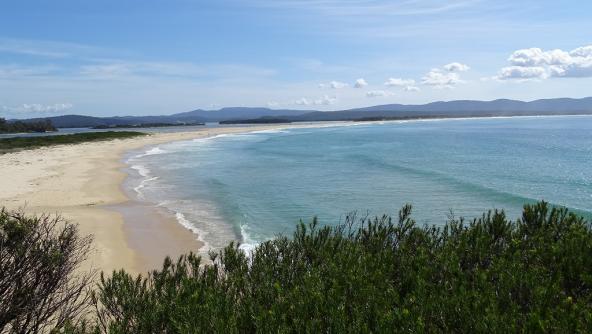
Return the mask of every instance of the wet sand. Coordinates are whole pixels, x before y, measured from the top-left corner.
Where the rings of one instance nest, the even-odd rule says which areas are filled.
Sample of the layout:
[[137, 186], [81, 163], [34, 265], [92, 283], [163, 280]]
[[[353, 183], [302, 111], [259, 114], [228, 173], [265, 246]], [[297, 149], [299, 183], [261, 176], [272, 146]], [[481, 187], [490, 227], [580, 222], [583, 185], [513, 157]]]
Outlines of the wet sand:
[[[172, 213], [156, 207], [152, 204], [132, 200], [127, 202], [115, 205], [107, 206], [106, 208], [120, 214], [125, 223], [123, 228], [129, 247], [135, 251], [137, 264], [140, 268], [148, 269], [153, 268], [155, 269], [161, 266], [165, 256], [168, 256], [175, 260], [181, 255], [186, 254], [190, 252], [197, 253], [204, 244], [197, 239], [198, 236], [190, 232], [176, 221]], [[162, 249], [167, 249], [166, 254], [163, 254]]]

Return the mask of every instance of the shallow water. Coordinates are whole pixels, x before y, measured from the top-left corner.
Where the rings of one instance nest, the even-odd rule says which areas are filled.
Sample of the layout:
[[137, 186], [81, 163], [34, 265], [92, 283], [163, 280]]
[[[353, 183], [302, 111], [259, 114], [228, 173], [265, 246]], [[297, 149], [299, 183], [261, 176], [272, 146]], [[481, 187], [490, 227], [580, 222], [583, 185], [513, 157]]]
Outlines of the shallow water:
[[592, 116], [565, 116], [561, 117], [532, 117], [394, 122], [261, 132], [236, 135], [223, 135], [212, 138], [164, 144], [131, 158], [129, 162], [140, 174], [130, 182], [140, 198], [175, 211], [180, 222], [195, 230], [210, 247], [219, 248], [231, 240], [242, 241], [245, 249], [280, 233], [291, 234], [300, 218], [307, 221], [317, 214], [323, 224], [338, 224], [348, 212], [357, 211], [359, 215], [395, 214], [402, 205], [410, 202], [414, 208], [413, 217], [422, 224], [444, 224], [450, 214], [469, 218], [479, 216], [486, 210], [497, 208], [506, 210], [510, 217], [517, 219], [523, 204], [544, 199], [554, 204], [566, 206], [590, 217], [592, 211]]

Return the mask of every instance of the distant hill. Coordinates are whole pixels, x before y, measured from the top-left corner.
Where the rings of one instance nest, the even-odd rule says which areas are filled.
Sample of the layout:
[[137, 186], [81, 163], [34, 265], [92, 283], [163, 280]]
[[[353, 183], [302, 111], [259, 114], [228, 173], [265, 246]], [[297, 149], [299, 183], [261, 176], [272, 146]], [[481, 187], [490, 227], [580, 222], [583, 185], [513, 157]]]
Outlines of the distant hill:
[[[556, 115], [579, 114], [592, 114], [592, 97], [579, 99], [563, 98], [537, 100], [528, 102], [504, 99], [489, 101], [457, 100], [453, 101], [441, 101], [418, 105], [391, 104], [344, 110], [325, 112], [320, 111], [300, 110], [238, 107], [224, 108], [217, 110], [197, 110], [169, 115], [153, 116], [96, 117], [77, 115], [66, 115], [47, 118], [57, 127], [85, 127], [135, 125], [153, 123], [195, 123], [228, 121], [235, 122], [243, 120], [255, 120], [261, 118], [268, 118], [281, 119], [288, 121], [329, 121], [371, 119], [444, 117], [508, 116], [531, 115]], [[27, 121], [38, 121], [46, 118], [24, 120]]]
[[279, 110], [275, 109], [263, 108], [233, 107], [225, 108], [217, 110], [198, 110], [170, 115], [174, 117], [182, 119], [185, 118], [200, 118], [212, 122], [230, 120], [238, 118], [244, 119], [248, 119], [264, 117], [292, 117], [302, 115], [311, 111], [309, 110], [295, 110], [285, 109]]
[[292, 117], [304, 114], [310, 112], [310, 110], [277, 110], [266, 108], [231, 107], [217, 110], [197, 110], [169, 115], [155, 116], [133, 116], [111, 117], [97, 117], [78, 115], [67, 115], [44, 118], [38, 118], [23, 120], [27, 122], [32, 122], [47, 119], [51, 120], [52, 124], [59, 128], [94, 127], [100, 126], [103, 127], [127, 125], [135, 125], [155, 123], [193, 123], [216, 122], [237, 119], [254, 119], [262, 117]]
[[331, 112], [312, 112], [289, 119], [293, 121], [318, 121], [351, 120], [367, 118], [405, 118], [438, 117], [467, 117], [490, 116], [549, 115], [584, 114], [592, 114], [592, 97], [580, 99], [573, 99], [567, 98], [538, 100], [527, 102], [504, 99], [489, 101], [458, 100], [446, 102], [442, 101], [419, 105], [411, 105], [393, 104]]

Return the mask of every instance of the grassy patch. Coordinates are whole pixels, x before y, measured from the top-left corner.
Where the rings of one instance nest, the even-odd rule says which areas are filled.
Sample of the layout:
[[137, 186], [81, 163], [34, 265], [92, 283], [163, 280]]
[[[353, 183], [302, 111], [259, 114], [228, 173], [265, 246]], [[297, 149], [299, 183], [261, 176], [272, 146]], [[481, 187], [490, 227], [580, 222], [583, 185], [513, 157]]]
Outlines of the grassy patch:
[[123, 139], [147, 135], [145, 133], [130, 131], [110, 131], [108, 132], [103, 132], [81, 133], [65, 135], [30, 137], [21, 137], [0, 139], [0, 154], [18, 151], [28, 149], [58, 145], [71, 144], [118, 139]]

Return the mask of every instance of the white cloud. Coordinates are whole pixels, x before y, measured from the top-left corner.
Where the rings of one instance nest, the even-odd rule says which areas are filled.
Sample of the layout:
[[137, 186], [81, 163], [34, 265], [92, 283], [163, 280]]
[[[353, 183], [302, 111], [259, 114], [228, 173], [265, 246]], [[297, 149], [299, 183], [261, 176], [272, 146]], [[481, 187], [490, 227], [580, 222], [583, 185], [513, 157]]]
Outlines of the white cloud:
[[368, 84], [365, 79], [361, 78], [360, 78], [358, 79], [357, 79], [354, 85], [355, 88], [362, 88], [368, 86]]
[[420, 90], [420, 88], [416, 86], [413, 86], [409, 85], [404, 88], [405, 91], [410, 92], [419, 92]]
[[586, 62], [578, 63], [574, 63], [566, 65], [560, 66], [552, 66], [548, 69], [550, 69], [550, 75], [553, 77], [592, 77], [592, 57]]
[[501, 80], [510, 79], [543, 79], [547, 77], [547, 74], [545, 68], [537, 66], [533, 67], [509, 66], [501, 69], [496, 78]]
[[400, 87], [411, 86], [415, 85], [415, 80], [411, 79], [393, 78], [389, 78], [384, 84], [385, 86], [394, 87]]
[[569, 53], [558, 49], [548, 51], [544, 51], [539, 48], [532, 48], [528, 49], [523, 49], [515, 51], [508, 59], [511, 64], [517, 66], [529, 66], [552, 65], [560, 65], [569, 62], [570, 58]]
[[312, 103], [312, 101], [308, 100], [309, 99], [303, 97], [295, 101], [294, 102], [295, 105], [311, 105]]
[[570, 52], [570, 55], [574, 57], [591, 57], [592, 55], [592, 45], [588, 45], [588, 46], [579, 47], [575, 49]]
[[444, 72], [438, 68], [430, 70], [422, 79], [422, 84], [430, 86], [441, 89], [444, 88], [452, 88], [456, 85], [460, 83], [464, 83], [464, 81], [460, 79], [460, 77], [457, 73], [453, 72]]
[[348, 86], [348, 84], [346, 83], [335, 81], [331, 81], [330, 83], [330, 87], [333, 89], [339, 89], [344, 88]]
[[382, 90], [373, 90], [375, 91], [370, 91], [366, 92], [366, 97], [372, 98], [375, 97], [383, 97], [395, 95], [391, 92], [390, 92]]
[[326, 95], [323, 96], [323, 97], [314, 101], [314, 104], [317, 105], [331, 105], [336, 103], [337, 101], [337, 97], [330, 97]]
[[505, 79], [526, 78], [539, 78], [541, 79], [553, 77], [592, 77], [592, 45], [588, 45], [569, 51], [558, 49], [549, 50], [545, 51], [540, 48], [533, 48], [517, 50], [511, 54], [508, 60], [512, 66], [506, 67], [501, 69], [500, 74], [495, 78], [503, 80]]
[[267, 102], [268, 109], [269, 108], [275, 108], [279, 106], [280, 104], [278, 102], [274, 101], [271, 101]]
[[8, 106], [2, 106], [2, 110], [6, 112], [27, 113], [52, 113], [64, 111], [72, 108], [74, 106], [69, 103], [59, 103], [53, 105], [31, 104], [24, 104], [17, 106], [10, 107]]
[[319, 87], [323, 89], [329, 88], [334, 89], [341, 89], [347, 87], [348, 85], [349, 84], [337, 81], [332, 81], [326, 84], [324, 83], [319, 84]]
[[452, 62], [454, 63], [450, 63], [443, 66], [444, 69], [450, 72], [464, 72], [469, 70], [470, 68], [468, 65], [457, 62]]
[[471, 68], [464, 64], [455, 62], [444, 65], [440, 68], [434, 68], [429, 71], [426, 75], [422, 77], [421, 83], [425, 85], [431, 86], [435, 88], [441, 89], [446, 88], [454, 88], [454, 86], [458, 84], [465, 83], [460, 77], [459, 72], [463, 72], [467, 71]]
[[295, 105], [307, 106], [314, 105], [331, 105], [336, 103], [337, 101], [337, 97], [329, 97], [328, 95], [324, 95], [324, 96], [318, 99], [311, 99], [303, 97], [295, 101], [294, 102]]

